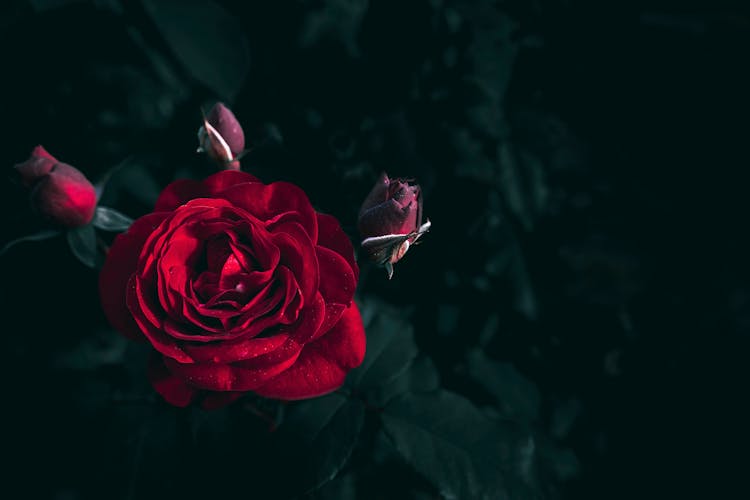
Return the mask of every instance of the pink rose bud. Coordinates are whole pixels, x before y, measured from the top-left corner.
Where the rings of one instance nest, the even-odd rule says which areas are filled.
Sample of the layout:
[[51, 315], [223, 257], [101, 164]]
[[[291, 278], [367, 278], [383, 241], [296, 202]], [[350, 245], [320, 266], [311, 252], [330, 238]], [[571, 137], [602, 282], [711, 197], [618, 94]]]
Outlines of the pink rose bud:
[[243, 129], [233, 113], [222, 103], [218, 101], [204, 118], [203, 123], [198, 132], [199, 152], [205, 152], [225, 169], [240, 170], [239, 158], [245, 150], [245, 139]]
[[40, 214], [65, 227], [76, 227], [88, 224], [93, 218], [97, 202], [94, 187], [82, 173], [72, 166], [60, 162], [51, 155], [41, 146], [37, 146], [32, 152], [28, 160], [15, 166], [23, 184], [31, 189], [30, 198], [33, 206]]
[[393, 274], [393, 264], [399, 261], [422, 234], [428, 231], [431, 225], [430, 221], [422, 222], [422, 200], [420, 187], [404, 179], [391, 179], [383, 172], [363, 203], [359, 213], [358, 228], [363, 240], [362, 247], [374, 261], [385, 267], [390, 280]]

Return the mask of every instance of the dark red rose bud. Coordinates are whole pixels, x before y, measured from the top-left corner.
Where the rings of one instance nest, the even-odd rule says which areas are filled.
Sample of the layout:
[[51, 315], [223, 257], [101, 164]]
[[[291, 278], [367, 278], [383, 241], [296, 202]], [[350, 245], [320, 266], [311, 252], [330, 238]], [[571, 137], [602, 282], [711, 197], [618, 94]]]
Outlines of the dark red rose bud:
[[205, 152], [225, 169], [239, 170], [239, 156], [244, 152], [245, 140], [243, 129], [233, 113], [222, 102], [215, 104], [204, 118], [204, 122], [198, 132], [199, 145], [198, 152]]
[[41, 146], [37, 146], [32, 152], [28, 160], [15, 166], [23, 184], [32, 189], [30, 196], [32, 205], [36, 211], [60, 225], [67, 227], [76, 227], [88, 224], [93, 218], [97, 203], [95, 188], [83, 174], [75, 168], [67, 164], [60, 162], [51, 155]]
[[358, 228], [363, 239], [362, 247], [374, 261], [386, 268], [390, 280], [393, 274], [393, 265], [405, 255], [411, 245], [415, 243], [423, 233], [429, 230], [431, 224], [429, 220], [422, 225], [422, 200], [420, 187], [404, 179], [391, 179], [383, 172], [363, 203], [359, 213]]
[[19, 174], [22, 182], [25, 187], [30, 187], [41, 178], [49, 173], [58, 161], [51, 155], [39, 144], [32, 151], [29, 159], [22, 163], [16, 165], [15, 168]]

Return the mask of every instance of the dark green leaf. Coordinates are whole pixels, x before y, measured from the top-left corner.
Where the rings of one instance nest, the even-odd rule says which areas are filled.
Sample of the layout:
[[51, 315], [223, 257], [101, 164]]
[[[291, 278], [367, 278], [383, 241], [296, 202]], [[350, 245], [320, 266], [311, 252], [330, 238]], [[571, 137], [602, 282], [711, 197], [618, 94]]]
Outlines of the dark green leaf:
[[540, 396], [537, 388], [533, 383], [522, 376], [511, 364], [498, 362], [489, 358], [479, 349], [472, 349], [468, 354], [468, 368], [470, 376], [486, 389], [500, 404], [504, 414], [527, 421], [537, 420], [539, 414]]
[[42, 241], [51, 238], [60, 234], [60, 230], [46, 230], [37, 233], [21, 237], [11, 241], [4, 246], [0, 251], [0, 256], [4, 255], [8, 250], [19, 243], [37, 241]]
[[122, 363], [129, 342], [125, 337], [111, 330], [104, 330], [91, 337], [85, 337], [75, 348], [60, 354], [57, 360], [60, 366], [77, 371], [94, 371], [108, 365], [114, 365]]
[[580, 465], [576, 456], [570, 449], [562, 449], [551, 444], [545, 446], [541, 446], [539, 451], [540, 459], [546, 468], [550, 470], [559, 481], [565, 481], [574, 477], [579, 473]]
[[513, 456], [511, 447], [515, 439], [508, 431], [488, 418], [470, 402], [457, 394], [445, 391], [423, 394], [408, 394], [389, 403], [384, 410], [382, 416], [385, 431], [406, 461], [435, 485], [445, 498], [477, 498], [498, 499], [509, 498], [509, 487], [506, 481]]
[[440, 381], [438, 372], [432, 360], [428, 357], [424, 355], [419, 355], [410, 365], [408, 369], [391, 382], [380, 387], [373, 393], [372, 402], [377, 405], [382, 405], [394, 398], [408, 392], [414, 393], [434, 391], [438, 389], [440, 385]]
[[389, 384], [407, 369], [417, 354], [417, 349], [414, 339], [412, 326], [399, 314], [398, 310], [379, 301], [370, 299], [362, 305], [363, 315], [367, 337], [367, 349], [364, 361], [359, 367], [350, 373], [347, 379], [347, 385], [358, 390], [366, 390]]
[[[281, 428], [282, 438], [279, 450], [284, 465], [295, 470], [295, 484], [288, 486], [300, 489], [299, 493], [315, 490], [335, 477], [348, 460], [357, 441], [364, 419], [364, 407], [361, 401], [347, 398], [339, 394], [331, 394], [326, 396], [298, 403], [289, 409]], [[289, 457], [295, 457], [300, 463], [295, 462]]]
[[248, 43], [237, 20], [218, 4], [208, 0], [144, 0], [144, 6], [165, 39], [184, 66], [196, 79], [216, 92], [221, 99], [233, 101], [242, 86], [249, 68], [249, 52]]
[[348, 474], [338, 477], [324, 485], [321, 489], [316, 492], [315, 498], [321, 500], [347, 500], [356, 498], [356, 477], [352, 474]]
[[571, 399], [559, 404], [554, 410], [551, 416], [550, 423], [550, 434], [557, 439], [563, 439], [568, 435], [582, 411], [582, 406], [580, 401], [576, 399]]
[[100, 203], [107, 205], [115, 205], [123, 194], [127, 194], [136, 199], [140, 203], [149, 208], [153, 207], [160, 193], [161, 189], [151, 173], [144, 165], [130, 163], [127, 159], [126, 161], [110, 169], [97, 184], [97, 190], [100, 196]]
[[85, 265], [91, 268], [96, 268], [98, 263], [98, 258], [96, 246], [96, 236], [94, 227], [91, 225], [87, 225], [72, 229], [67, 232], [67, 240], [73, 254]]
[[107, 207], [99, 206], [96, 210], [92, 224], [97, 228], [108, 231], [119, 232], [126, 231], [132, 223], [132, 219], [113, 209]]
[[510, 209], [523, 225], [527, 231], [532, 229], [535, 220], [545, 209], [547, 202], [547, 186], [543, 164], [536, 156], [513, 146], [510, 142], [504, 141], [498, 145], [497, 151], [499, 172], [498, 185], [502, 192]]

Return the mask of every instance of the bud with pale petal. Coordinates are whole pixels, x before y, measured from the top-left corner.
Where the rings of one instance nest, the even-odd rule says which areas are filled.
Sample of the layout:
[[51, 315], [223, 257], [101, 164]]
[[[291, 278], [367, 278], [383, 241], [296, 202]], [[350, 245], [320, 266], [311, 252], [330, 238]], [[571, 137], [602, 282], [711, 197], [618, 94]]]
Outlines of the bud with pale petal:
[[390, 280], [393, 274], [393, 265], [401, 259], [412, 245], [430, 228], [431, 224], [429, 220], [422, 224], [422, 197], [419, 185], [413, 184], [408, 180], [399, 178], [391, 179], [383, 172], [363, 203], [359, 213], [358, 228], [363, 240], [361, 244], [364, 251], [377, 263], [385, 267]]
[[239, 159], [244, 152], [245, 144], [244, 131], [232, 111], [227, 108], [223, 103], [218, 102], [211, 109], [208, 114], [204, 116], [203, 123], [198, 132], [199, 152], [205, 152], [224, 169], [239, 170], [240, 166]]

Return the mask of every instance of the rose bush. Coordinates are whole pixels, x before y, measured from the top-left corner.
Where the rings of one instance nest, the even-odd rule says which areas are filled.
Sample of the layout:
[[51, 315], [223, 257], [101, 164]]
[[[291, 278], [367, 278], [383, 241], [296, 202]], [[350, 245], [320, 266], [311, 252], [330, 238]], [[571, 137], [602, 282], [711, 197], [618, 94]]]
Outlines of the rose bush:
[[172, 405], [185, 406], [196, 400], [206, 407], [220, 406], [249, 391], [276, 399], [302, 399], [325, 394], [341, 386], [348, 371], [363, 362], [365, 338], [361, 317], [353, 297], [359, 274], [351, 243], [335, 218], [314, 211], [305, 193], [293, 184], [278, 182], [266, 185], [247, 173], [228, 170], [213, 175], [202, 181], [184, 180], [173, 182], [161, 193], [153, 212], [136, 220], [126, 233], [118, 235], [110, 249], [100, 276], [100, 294], [106, 316], [117, 329], [129, 337], [147, 340], [156, 350], [149, 367], [149, 377], [156, 390]]

